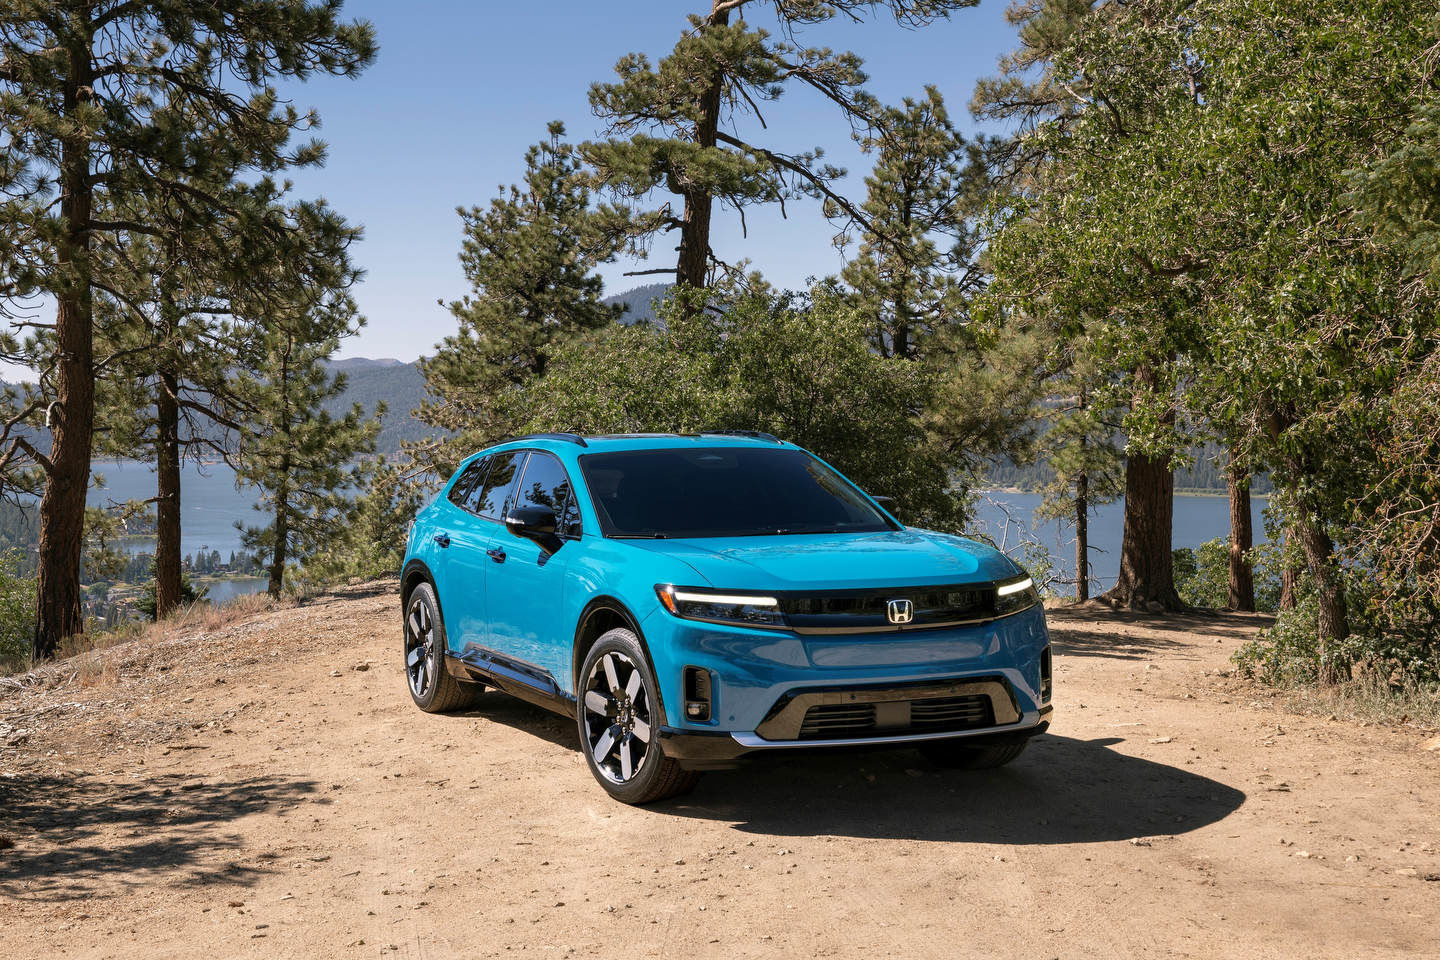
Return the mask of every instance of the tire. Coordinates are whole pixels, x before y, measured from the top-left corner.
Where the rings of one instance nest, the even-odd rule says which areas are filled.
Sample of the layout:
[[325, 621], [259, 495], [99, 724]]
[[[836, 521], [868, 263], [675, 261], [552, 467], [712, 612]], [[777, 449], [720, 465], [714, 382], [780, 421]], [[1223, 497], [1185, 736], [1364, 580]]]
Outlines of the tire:
[[658, 740], [664, 716], [653, 671], [635, 633], [618, 627], [603, 634], [589, 650], [577, 679], [576, 719], [581, 750], [594, 777], [612, 798], [634, 806], [657, 801], [689, 791], [699, 779], [700, 773], [682, 769], [677, 761], [665, 756]]
[[444, 661], [444, 653], [447, 648], [445, 631], [434, 589], [427, 581], [416, 586], [408, 596], [402, 626], [403, 641], [402, 657], [407, 683], [412, 699], [419, 708], [428, 713], [441, 713], [473, 705], [484, 685], [459, 681], [449, 673]]
[[1015, 742], [979, 746], [967, 745], [962, 741], [939, 742], [920, 747], [920, 752], [934, 765], [948, 769], [977, 770], [998, 768], [1016, 760], [1025, 750], [1029, 740], [1022, 740]]

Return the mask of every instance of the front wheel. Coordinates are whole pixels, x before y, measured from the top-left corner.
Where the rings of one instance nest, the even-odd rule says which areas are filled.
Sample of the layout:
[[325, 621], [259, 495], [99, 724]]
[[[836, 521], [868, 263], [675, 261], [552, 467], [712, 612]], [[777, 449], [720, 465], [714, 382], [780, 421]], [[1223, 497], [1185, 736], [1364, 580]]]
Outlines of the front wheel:
[[629, 804], [645, 804], [686, 792], [699, 779], [699, 773], [683, 770], [677, 762], [663, 755], [659, 741], [659, 727], [664, 721], [657, 684], [644, 653], [634, 633], [619, 627], [602, 635], [587, 654], [580, 673], [581, 683], [576, 707], [580, 747], [595, 778], [613, 798]]

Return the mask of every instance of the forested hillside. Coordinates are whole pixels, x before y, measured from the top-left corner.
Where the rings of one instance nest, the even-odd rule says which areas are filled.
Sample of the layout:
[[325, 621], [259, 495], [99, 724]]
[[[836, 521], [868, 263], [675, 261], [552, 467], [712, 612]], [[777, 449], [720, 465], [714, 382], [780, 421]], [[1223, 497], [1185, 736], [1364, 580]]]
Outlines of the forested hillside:
[[325, 403], [325, 409], [334, 415], [360, 402], [367, 416], [373, 416], [379, 404], [383, 403], [386, 409], [376, 441], [377, 452], [388, 455], [398, 453], [404, 443], [421, 440], [433, 431], [412, 417], [411, 412], [418, 408], [425, 394], [425, 381], [416, 363], [384, 359], [350, 358], [331, 364], [330, 369], [345, 376], [344, 392]]

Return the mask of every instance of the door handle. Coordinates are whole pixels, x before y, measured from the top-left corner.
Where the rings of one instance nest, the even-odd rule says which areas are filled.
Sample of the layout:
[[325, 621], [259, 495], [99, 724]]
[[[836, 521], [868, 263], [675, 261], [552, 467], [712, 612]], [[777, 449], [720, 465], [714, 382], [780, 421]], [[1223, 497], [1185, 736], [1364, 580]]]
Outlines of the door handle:
[[451, 539], [449, 535], [445, 533], [439, 533], [433, 536], [433, 541], [442, 548], [448, 547], [451, 541]]
[[507, 555], [503, 549], [495, 548], [487, 549], [487, 554], [494, 562], [501, 563], [505, 562]]

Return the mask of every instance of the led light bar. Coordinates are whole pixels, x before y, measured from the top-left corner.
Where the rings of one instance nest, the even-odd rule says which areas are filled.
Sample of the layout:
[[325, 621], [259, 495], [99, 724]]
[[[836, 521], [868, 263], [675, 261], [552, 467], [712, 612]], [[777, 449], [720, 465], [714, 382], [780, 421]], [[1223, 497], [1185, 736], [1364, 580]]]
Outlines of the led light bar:
[[725, 605], [760, 606], [778, 606], [778, 601], [775, 597], [759, 596], [690, 593], [681, 591], [674, 591], [673, 596], [678, 601], [698, 602]]
[[1033, 588], [1033, 579], [1028, 577], [1022, 580], [1002, 585], [997, 588], [997, 596], [1002, 597], [1009, 596]]

